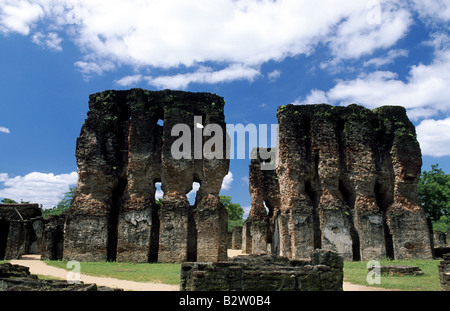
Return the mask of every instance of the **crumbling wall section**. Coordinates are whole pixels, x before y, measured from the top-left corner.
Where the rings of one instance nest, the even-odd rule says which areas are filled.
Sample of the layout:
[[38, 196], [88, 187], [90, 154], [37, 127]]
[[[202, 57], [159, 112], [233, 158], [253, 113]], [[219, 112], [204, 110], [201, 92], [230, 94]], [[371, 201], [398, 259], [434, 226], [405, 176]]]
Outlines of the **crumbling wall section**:
[[277, 171], [280, 189], [280, 212], [275, 223], [279, 226], [280, 248], [279, 254], [291, 258], [304, 258], [315, 248], [330, 249], [339, 253], [347, 260], [366, 260], [388, 256], [396, 259], [417, 258], [430, 259], [432, 254], [427, 220], [418, 199], [417, 186], [422, 162], [420, 149], [413, 124], [407, 119], [405, 108], [386, 106], [373, 110], [356, 105], [337, 107], [323, 104], [300, 106], [289, 105], [280, 107], [277, 113], [279, 124], [277, 151]]
[[25, 254], [35, 254], [39, 253], [43, 227], [42, 222], [42, 213], [38, 204], [0, 204], [0, 260], [18, 259]]
[[277, 246], [273, 244], [273, 236], [279, 234], [273, 230], [275, 219], [278, 214], [280, 206], [280, 195], [278, 177], [274, 169], [266, 169], [265, 165], [272, 162], [275, 163], [275, 149], [258, 147], [252, 150], [251, 157], [251, 162], [249, 166], [249, 189], [251, 200], [251, 209], [247, 218], [244, 224], [244, 232], [242, 236], [243, 252], [249, 254], [260, 254], [272, 252], [272, 247], [276, 248]]
[[[223, 178], [228, 172], [229, 163], [224, 153], [219, 158], [216, 153], [226, 149], [217, 147], [215, 157], [206, 157], [203, 153], [203, 143], [214, 133], [202, 134], [202, 129], [213, 123], [220, 127], [226, 134], [223, 110], [224, 99], [214, 94], [173, 91], [168, 90], [156, 92], [133, 89], [126, 91], [107, 91], [90, 95], [89, 112], [78, 139], [76, 153], [79, 179], [67, 218], [64, 242], [64, 258], [69, 259], [97, 261], [111, 260], [145, 262], [149, 261], [178, 262], [190, 259], [220, 260], [226, 257], [226, 247], [219, 246], [226, 238], [227, 219], [225, 210], [218, 197]], [[194, 207], [189, 204], [186, 195], [192, 188], [193, 182], [200, 182]], [[156, 182], [161, 182], [164, 194], [161, 207], [155, 202]], [[181, 135], [189, 135], [189, 144], [181, 146], [175, 144]], [[182, 152], [182, 157], [173, 157], [173, 146], [177, 146], [175, 150]], [[225, 136], [221, 135], [222, 145], [225, 146]]]

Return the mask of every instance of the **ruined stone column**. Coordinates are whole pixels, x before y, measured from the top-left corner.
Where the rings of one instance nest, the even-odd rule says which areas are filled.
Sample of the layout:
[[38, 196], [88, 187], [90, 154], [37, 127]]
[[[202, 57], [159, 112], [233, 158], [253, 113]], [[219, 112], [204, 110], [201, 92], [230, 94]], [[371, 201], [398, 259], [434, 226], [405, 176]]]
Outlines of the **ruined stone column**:
[[66, 221], [66, 225], [64, 245], [64, 260], [99, 261], [114, 260], [116, 255], [117, 239], [117, 217], [119, 212], [121, 199], [126, 186], [126, 153], [120, 150], [127, 150], [127, 138], [129, 111], [126, 102], [126, 92], [107, 91], [102, 93], [92, 94], [89, 98], [89, 113], [77, 140], [76, 153], [79, 179], [75, 190], [73, 200]]
[[345, 170], [341, 178], [341, 192], [349, 208], [352, 224], [351, 231], [353, 243], [352, 256], [354, 260], [368, 260], [386, 257], [383, 216], [378, 205], [375, 190], [378, 176], [378, 170], [382, 163], [379, 153], [386, 147], [378, 139], [383, 136], [378, 116], [368, 109], [357, 105], [350, 105], [343, 111], [342, 116], [345, 122], [340, 129], [342, 137], [342, 147]]
[[[123, 196], [119, 213], [118, 224], [117, 261], [123, 261], [145, 262], [157, 260], [158, 246], [159, 218], [158, 213], [159, 207], [155, 202], [155, 183], [161, 180], [161, 154], [163, 131], [162, 126], [157, 123], [164, 120], [163, 110], [158, 104], [152, 103], [147, 92], [138, 89], [130, 92], [127, 96], [127, 104], [129, 108], [128, 135], [128, 144], [121, 151], [121, 156], [127, 156], [127, 181]], [[161, 101], [154, 96], [153, 100]]]
[[279, 180], [280, 190], [280, 212], [277, 218], [279, 227], [280, 247], [280, 255], [292, 258], [305, 258], [309, 256], [314, 248], [314, 210], [313, 203], [306, 191], [306, 184], [309, 178], [312, 174], [311, 170], [312, 164], [310, 153], [311, 144], [310, 135], [311, 123], [309, 118], [292, 109], [283, 106], [278, 109], [277, 115], [279, 124], [277, 150], [277, 164], [276, 169]]
[[384, 127], [388, 129], [389, 136], [392, 140], [390, 151], [390, 155], [394, 177], [393, 194], [393, 201], [386, 213], [389, 229], [392, 239], [395, 259], [408, 259], [413, 258], [428, 259], [432, 259], [432, 251], [428, 225], [424, 211], [420, 204], [417, 191], [417, 185], [420, 177], [422, 162], [420, 146], [416, 138], [415, 128], [406, 115], [406, 110], [402, 107], [382, 107], [376, 110], [384, 124]]
[[[276, 173], [275, 168], [267, 170], [263, 166], [265, 162], [269, 162], [272, 160], [275, 164], [275, 152], [269, 148], [264, 148], [261, 147], [252, 149], [251, 156], [252, 159], [249, 168], [249, 189], [251, 200], [251, 209], [248, 217], [245, 222], [246, 232], [243, 243], [246, 245], [245, 253], [259, 254], [271, 252], [271, 247], [273, 236], [274, 218], [278, 213], [280, 206], [280, 198], [278, 181], [278, 177]], [[251, 238], [251, 242], [246, 240]], [[271, 159], [270, 156], [274, 157]]]
[[314, 219], [314, 244], [315, 248], [323, 248], [337, 252], [346, 260], [352, 260], [352, 250], [351, 225], [348, 214], [350, 209], [346, 204], [339, 189], [340, 181], [342, 157], [341, 156], [341, 140], [340, 133], [337, 128], [340, 124], [336, 112], [328, 106], [323, 105], [321, 106], [316, 106], [314, 110], [308, 109], [300, 112], [311, 120], [311, 126], [309, 135], [311, 140], [310, 155], [306, 155], [311, 158], [312, 164], [311, 173], [305, 186], [305, 190], [313, 203], [314, 209], [313, 215]]
[[242, 248], [242, 226], [238, 226], [234, 227], [232, 234], [231, 249], [236, 250], [241, 250]]

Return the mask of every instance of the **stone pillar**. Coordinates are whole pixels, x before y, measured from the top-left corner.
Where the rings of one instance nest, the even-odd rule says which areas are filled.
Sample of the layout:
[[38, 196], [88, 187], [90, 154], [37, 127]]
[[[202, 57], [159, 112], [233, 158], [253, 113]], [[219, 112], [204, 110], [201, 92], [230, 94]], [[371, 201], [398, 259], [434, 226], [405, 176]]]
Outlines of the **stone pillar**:
[[197, 230], [197, 261], [204, 262], [211, 261], [215, 262], [225, 260], [227, 259], [227, 233], [228, 227], [227, 220], [228, 216], [226, 210], [220, 202], [218, 197], [213, 195], [209, 195], [202, 198], [202, 199], [196, 208], [195, 215]]
[[347, 196], [346, 201], [350, 209], [352, 225], [351, 229], [353, 241], [353, 260], [368, 260], [386, 257], [383, 216], [378, 205], [375, 190], [378, 177], [377, 166], [380, 167], [384, 161], [379, 162], [377, 155], [381, 146], [377, 141], [377, 131], [379, 127], [379, 121], [377, 115], [370, 110], [360, 106], [352, 105], [345, 110], [344, 117], [345, 122], [341, 128], [343, 155], [341, 155], [346, 161], [346, 170], [341, 179], [342, 187], [341, 191], [343, 196]]
[[428, 259], [432, 259], [431, 238], [430, 240], [428, 224], [424, 211], [420, 204], [417, 191], [417, 185], [420, 177], [422, 162], [420, 146], [417, 140], [414, 126], [407, 117], [406, 110], [402, 107], [381, 107], [377, 111], [384, 123], [385, 127], [391, 129], [387, 133], [391, 137], [392, 141], [390, 153], [394, 178], [393, 193], [393, 201], [387, 211], [388, 224], [392, 237], [395, 259], [408, 259], [413, 258]]
[[236, 250], [241, 250], [242, 248], [242, 233], [243, 227], [241, 226], [235, 226], [232, 232], [232, 236], [231, 249]]
[[159, 249], [158, 256], [158, 262], [169, 263], [182, 262], [187, 260], [188, 248], [188, 230], [189, 204], [185, 196], [178, 196], [167, 194], [163, 197], [162, 206], [160, 213]]
[[65, 216], [55, 216], [53, 215], [43, 220], [43, 225], [42, 242], [40, 248], [41, 260], [62, 260], [63, 258], [64, 229]]
[[22, 255], [26, 254], [27, 247], [30, 228], [30, 220], [12, 220], [9, 225], [9, 230], [4, 260], [8, 260], [15, 259], [19, 259]]
[[251, 232], [250, 223], [246, 221], [245, 220], [243, 225], [242, 232], [242, 252], [245, 254], [251, 254], [252, 252], [252, 243]]
[[157, 206], [153, 208], [150, 207], [142, 210], [132, 210], [121, 213], [119, 217], [117, 255], [117, 261], [124, 262], [149, 262], [150, 249], [155, 246], [151, 245], [151, 237], [154, 224], [154, 218], [158, 217], [157, 214]]

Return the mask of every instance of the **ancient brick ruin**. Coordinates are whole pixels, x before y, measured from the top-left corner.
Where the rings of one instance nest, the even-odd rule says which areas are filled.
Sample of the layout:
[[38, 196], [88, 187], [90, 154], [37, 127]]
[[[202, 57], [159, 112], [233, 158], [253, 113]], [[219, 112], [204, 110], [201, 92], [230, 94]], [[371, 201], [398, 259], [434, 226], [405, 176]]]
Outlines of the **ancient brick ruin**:
[[43, 226], [42, 213], [38, 204], [0, 204], [0, 260], [18, 259], [24, 254], [39, 254], [42, 237]]
[[[187, 260], [215, 261], [227, 259], [227, 212], [218, 199], [223, 177], [228, 173], [229, 163], [225, 155], [220, 159], [203, 156], [201, 147], [208, 138], [198, 130], [217, 123], [226, 133], [223, 109], [224, 99], [214, 94], [171, 91], [152, 92], [134, 88], [128, 91], [108, 91], [90, 95], [88, 115], [77, 141], [76, 154], [79, 178], [72, 204], [66, 219], [64, 242], [64, 258], [88, 261], [103, 261], [110, 260], [140, 262], [156, 261], [161, 262], [181, 262]], [[170, 148], [182, 133], [173, 133], [173, 127], [177, 124], [186, 125], [192, 134], [192, 147], [182, 159], [174, 159]], [[193, 182], [200, 183], [194, 207], [190, 205], [186, 195], [192, 188]], [[163, 198], [161, 207], [155, 203], [155, 185], [158, 181], [162, 183]], [[200, 141], [200, 150], [196, 144]]]
[[[252, 161], [250, 168], [250, 187], [252, 198], [252, 209], [248, 218], [271, 223], [272, 233], [263, 225], [255, 235], [266, 235], [266, 241], [277, 241], [276, 254], [293, 258], [305, 258], [316, 248], [330, 249], [339, 253], [347, 260], [366, 260], [388, 257], [399, 259], [415, 258], [432, 259], [432, 252], [429, 225], [418, 199], [417, 188], [422, 163], [420, 147], [416, 139], [415, 128], [406, 115], [406, 110], [401, 107], [386, 106], [372, 110], [356, 105], [338, 107], [323, 105], [296, 106], [292, 105], [279, 107], [277, 114], [279, 123], [276, 174], [269, 175], [257, 171], [260, 160]], [[265, 215], [262, 203], [263, 198], [258, 189], [267, 184], [275, 183], [278, 179], [280, 201], [278, 213], [273, 215], [269, 205], [269, 213]], [[265, 196], [278, 197], [266, 192]], [[252, 230], [258, 230], [254, 224]]]
[[[171, 91], [152, 92], [140, 89], [125, 91], [107, 91], [90, 95], [89, 111], [77, 142], [76, 151], [79, 179], [70, 209], [65, 214], [42, 219], [38, 205], [23, 209], [39, 211], [29, 216], [24, 212], [17, 213], [13, 207], [0, 206], [0, 260], [17, 258], [26, 253], [40, 253], [43, 259], [58, 259], [88, 261], [157, 262], [214, 262], [227, 260], [227, 247], [240, 248], [247, 254], [271, 254], [296, 259], [308, 258], [315, 249], [324, 249], [336, 252], [346, 260], [432, 258], [432, 238], [427, 220], [417, 195], [417, 187], [422, 161], [414, 127], [402, 107], [382, 107], [372, 110], [356, 105], [341, 107], [327, 105], [283, 106], [278, 109], [278, 140], [276, 149], [254, 148], [249, 169], [249, 187], [252, 208], [243, 226], [227, 238], [227, 212], [218, 199], [223, 177], [228, 173], [229, 163], [225, 148], [209, 150], [217, 157], [208, 156], [202, 148], [214, 133], [205, 129], [216, 124], [225, 134], [224, 99], [214, 94]], [[184, 128], [192, 135], [192, 141], [181, 158], [174, 158], [173, 150]], [[193, 181], [201, 184], [192, 207], [185, 195], [192, 190]], [[155, 201], [156, 183], [161, 183], [164, 195], [160, 204]], [[226, 135], [218, 135], [221, 145], [226, 146]]]

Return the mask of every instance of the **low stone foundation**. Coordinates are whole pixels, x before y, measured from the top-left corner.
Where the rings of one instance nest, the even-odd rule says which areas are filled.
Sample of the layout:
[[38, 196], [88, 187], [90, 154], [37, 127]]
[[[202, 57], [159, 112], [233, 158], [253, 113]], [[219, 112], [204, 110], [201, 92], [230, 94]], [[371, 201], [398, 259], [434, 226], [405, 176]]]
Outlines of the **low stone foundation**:
[[448, 253], [443, 256], [443, 261], [441, 261], [438, 270], [439, 268], [439, 273], [441, 288], [442, 291], [450, 291], [450, 253]]
[[238, 256], [229, 261], [211, 262], [186, 262], [182, 264], [180, 290], [185, 291], [342, 291], [343, 279], [343, 258], [334, 252], [316, 249], [311, 255], [311, 259], [297, 260], [291, 260], [287, 258], [270, 255], [258, 255]]
[[368, 269], [369, 271], [376, 270], [374, 271], [378, 271], [382, 274], [395, 275], [401, 276], [408, 275], [420, 276], [425, 274], [423, 272], [420, 268], [414, 266], [398, 265], [386, 265], [384, 266], [373, 266]]
[[95, 283], [91, 284], [85, 284], [82, 282], [76, 283], [72, 283], [62, 280], [48, 280], [38, 279], [37, 275], [30, 274], [28, 267], [17, 265], [13, 265], [9, 263], [0, 264], [0, 291], [121, 291], [121, 289], [114, 289], [102, 286], [97, 286]]

